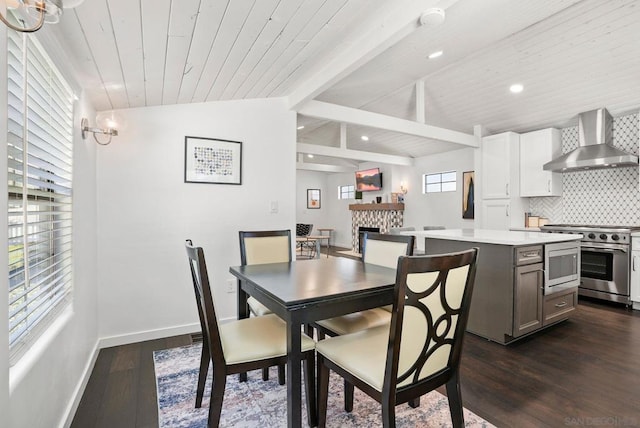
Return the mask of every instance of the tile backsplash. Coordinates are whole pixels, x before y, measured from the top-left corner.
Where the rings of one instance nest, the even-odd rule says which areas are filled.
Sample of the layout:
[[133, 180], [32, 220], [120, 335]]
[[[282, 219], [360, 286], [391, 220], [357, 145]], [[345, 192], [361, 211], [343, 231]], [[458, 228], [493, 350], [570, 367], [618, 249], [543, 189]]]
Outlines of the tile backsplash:
[[[640, 188], [638, 168], [615, 168], [609, 169], [563, 173], [563, 197], [546, 197], [530, 198], [530, 211], [534, 214], [549, 218], [551, 223], [640, 226]], [[613, 146], [637, 155], [639, 151], [640, 136], [639, 123], [639, 113], [613, 118]], [[563, 154], [578, 147], [578, 126], [562, 129], [562, 140]]]

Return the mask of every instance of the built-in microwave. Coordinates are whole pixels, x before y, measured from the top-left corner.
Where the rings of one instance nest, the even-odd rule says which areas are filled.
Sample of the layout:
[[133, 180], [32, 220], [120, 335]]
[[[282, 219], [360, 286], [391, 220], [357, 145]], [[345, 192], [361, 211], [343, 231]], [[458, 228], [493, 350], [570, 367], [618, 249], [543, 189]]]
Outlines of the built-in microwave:
[[555, 293], [569, 288], [578, 287], [580, 280], [580, 271], [581, 261], [580, 240], [549, 244], [544, 246], [545, 258], [544, 270], [545, 276], [545, 295]]

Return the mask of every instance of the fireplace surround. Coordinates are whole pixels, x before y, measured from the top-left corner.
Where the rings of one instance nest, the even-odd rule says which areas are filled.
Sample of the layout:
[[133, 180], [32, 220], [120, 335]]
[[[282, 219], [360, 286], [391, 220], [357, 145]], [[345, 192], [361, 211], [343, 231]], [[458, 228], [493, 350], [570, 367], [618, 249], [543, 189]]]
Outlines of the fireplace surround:
[[352, 215], [352, 251], [360, 253], [360, 228], [373, 228], [378, 229], [379, 233], [389, 233], [390, 228], [402, 227], [403, 221], [404, 204], [398, 203], [375, 203], [371, 204], [356, 204], [348, 205]]

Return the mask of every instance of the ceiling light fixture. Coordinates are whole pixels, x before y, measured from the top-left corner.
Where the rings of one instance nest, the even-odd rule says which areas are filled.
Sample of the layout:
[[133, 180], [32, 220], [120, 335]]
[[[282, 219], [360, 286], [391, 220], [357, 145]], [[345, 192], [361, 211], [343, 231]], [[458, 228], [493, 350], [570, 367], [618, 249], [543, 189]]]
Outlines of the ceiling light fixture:
[[369, 137], [365, 135], [362, 135], [361, 138], [362, 141], [369, 141]]
[[12, 24], [7, 18], [0, 13], [0, 20], [8, 27], [19, 32], [31, 33], [39, 30], [45, 22], [54, 24], [59, 22], [60, 17], [62, 14], [63, 4], [63, 0], [45, 0], [41, 1], [35, 0], [7, 0], [6, 5], [8, 9], [15, 9], [19, 12], [23, 12], [30, 16], [34, 17], [37, 21], [32, 27], [23, 27]]
[[306, 127], [303, 125], [299, 126], [298, 125], [297, 130], [305, 129], [304, 128]]
[[314, 158], [314, 155], [312, 154], [308, 154], [307, 157], [310, 158]]
[[422, 13], [419, 19], [421, 25], [437, 26], [443, 23], [445, 19], [445, 13], [444, 9], [438, 8], [429, 8]]
[[513, 93], [520, 93], [522, 92], [524, 88], [522, 84], [512, 84], [509, 89]]
[[436, 51], [428, 55], [428, 59], [434, 59], [439, 57], [443, 55], [443, 51], [441, 49], [440, 51]]

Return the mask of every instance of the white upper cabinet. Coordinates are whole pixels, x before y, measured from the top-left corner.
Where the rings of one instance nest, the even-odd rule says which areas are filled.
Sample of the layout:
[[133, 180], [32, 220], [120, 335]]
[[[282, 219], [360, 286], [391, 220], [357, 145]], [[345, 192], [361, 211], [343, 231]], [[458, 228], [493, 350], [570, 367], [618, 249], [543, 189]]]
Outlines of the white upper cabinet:
[[482, 142], [482, 199], [500, 199], [509, 198], [512, 196], [518, 196], [519, 187], [518, 166], [519, 160], [518, 153], [519, 135], [512, 132], [507, 132], [485, 137]]
[[520, 197], [562, 196], [562, 174], [560, 173], [543, 170], [543, 165], [553, 159], [562, 155], [561, 138], [561, 132], [559, 129], [550, 128], [542, 130], [526, 133], [520, 135]]

